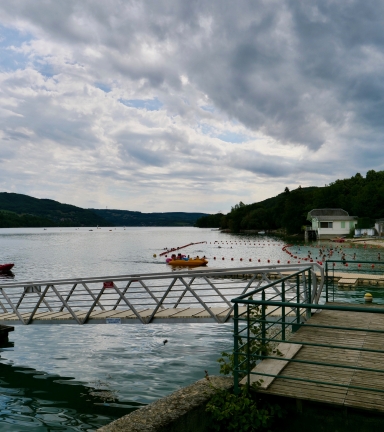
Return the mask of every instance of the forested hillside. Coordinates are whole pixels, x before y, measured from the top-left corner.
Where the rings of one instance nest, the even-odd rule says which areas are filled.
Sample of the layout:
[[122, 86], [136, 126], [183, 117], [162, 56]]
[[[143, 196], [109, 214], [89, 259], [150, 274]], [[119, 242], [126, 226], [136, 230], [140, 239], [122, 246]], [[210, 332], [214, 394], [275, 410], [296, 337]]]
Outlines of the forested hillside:
[[211, 215], [207, 218], [202, 218], [197, 221], [196, 226], [203, 227], [215, 227], [228, 228], [235, 232], [248, 229], [265, 230], [274, 230], [282, 228], [289, 234], [300, 233], [302, 226], [310, 224], [306, 219], [308, 211], [317, 208], [341, 208], [347, 211], [350, 215], [359, 217], [359, 226], [366, 228], [373, 225], [375, 219], [384, 217], [384, 171], [376, 172], [372, 170], [367, 172], [365, 179], [360, 173], [348, 179], [338, 180], [324, 187], [299, 188], [291, 191], [287, 188], [280, 194], [274, 197], [258, 203], [246, 205], [241, 202], [233, 207], [229, 213], [223, 216]]
[[0, 228], [9, 228], [32, 227], [50, 227], [55, 226], [54, 222], [48, 219], [26, 214], [22, 215], [19, 215], [13, 212], [8, 211], [0, 210]]
[[8, 193], [4, 192], [0, 194], [0, 228], [21, 227], [34, 227], [69, 226], [73, 227], [84, 226], [187, 226], [193, 226], [198, 218], [207, 215], [204, 213], [191, 213], [179, 212], [157, 213], [143, 213], [135, 211], [99, 209], [85, 209], [48, 199], [39, 199], [25, 195], [14, 193]]
[[[62, 204], [56, 201], [48, 199], [39, 199], [22, 194], [1, 192], [0, 195], [0, 211], [3, 211], [0, 220], [0, 227], [18, 227], [63, 226], [109, 226], [108, 222], [104, 219], [91, 211], [67, 204]], [[7, 213], [3, 213], [5, 211], [14, 213], [13, 214]], [[15, 219], [15, 214], [20, 216]]]
[[136, 211], [104, 209], [90, 209], [94, 212], [105, 219], [111, 224], [117, 226], [193, 226], [199, 218], [207, 214], [201, 213], [169, 212], [165, 213], [144, 213]]

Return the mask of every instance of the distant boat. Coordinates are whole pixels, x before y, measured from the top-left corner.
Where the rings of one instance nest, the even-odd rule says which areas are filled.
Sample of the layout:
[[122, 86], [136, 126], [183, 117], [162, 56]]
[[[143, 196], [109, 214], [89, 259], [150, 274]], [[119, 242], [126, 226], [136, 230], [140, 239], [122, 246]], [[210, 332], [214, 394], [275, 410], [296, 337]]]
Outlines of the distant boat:
[[187, 260], [179, 259], [166, 261], [168, 265], [174, 266], [187, 267], [191, 267], [206, 266], [208, 262], [209, 261], [203, 258], [193, 258], [195, 259], [190, 259], [186, 261]]

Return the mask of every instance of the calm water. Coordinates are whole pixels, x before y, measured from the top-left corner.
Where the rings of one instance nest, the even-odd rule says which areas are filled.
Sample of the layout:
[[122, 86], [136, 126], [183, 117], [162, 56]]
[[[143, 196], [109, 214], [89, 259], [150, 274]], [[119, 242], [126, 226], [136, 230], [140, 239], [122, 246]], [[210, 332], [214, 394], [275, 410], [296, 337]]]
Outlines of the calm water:
[[[47, 431], [54, 430], [67, 431], [94, 430], [142, 404], [146, 404], [204, 376], [204, 369], [211, 374], [218, 374], [217, 359], [222, 351], [232, 349], [231, 325], [200, 324], [172, 325], [83, 326], [72, 325], [54, 326], [16, 326], [10, 337], [15, 346], [1, 349], [0, 370], [0, 431]], [[242, 266], [259, 263], [287, 262], [288, 256], [282, 249], [283, 243], [277, 239], [258, 236], [240, 236], [193, 228], [104, 228], [97, 230], [67, 228], [63, 229], [0, 229], [0, 262], [15, 262], [14, 280], [51, 279], [168, 271], [163, 258], [155, 258], [163, 249], [200, 241], [208, 242], [184, 249], [186, 254], [208, 256], [210, 268]], [[87, 395], [86, 385], [93, 387], [98, 379], [119, 392], [119, 402], [113, 406], [96, 405]], [[348, 253], [369, 259], [377, 257], [377, 249], [349, 249]], [[306, 256], [309, 246], [296, 245], [290, 249], [300, 256]], [[344, 298], [361, 299], [358, 292], [344, 292], [339, 295]], [[161, 342], [165, 339], [170, 341], [165, 345]]]

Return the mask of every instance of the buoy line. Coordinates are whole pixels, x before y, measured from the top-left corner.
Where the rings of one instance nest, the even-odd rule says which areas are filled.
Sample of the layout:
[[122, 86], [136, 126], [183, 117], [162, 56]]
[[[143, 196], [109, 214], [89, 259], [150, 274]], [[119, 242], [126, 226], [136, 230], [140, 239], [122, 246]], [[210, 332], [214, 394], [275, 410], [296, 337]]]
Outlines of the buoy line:
[[170, 248], [172, 249], [166, 250], [166, 251], [159, 254], [159, 256], [162, 256], [168, 253], [174, 252], [184, 248], [188, 247], [192, 245], [203, 244], [203, 243], [207, 243], [206, 241], [202, 241], [202, 242], [191, 243], [186, 245], [175, 248]]

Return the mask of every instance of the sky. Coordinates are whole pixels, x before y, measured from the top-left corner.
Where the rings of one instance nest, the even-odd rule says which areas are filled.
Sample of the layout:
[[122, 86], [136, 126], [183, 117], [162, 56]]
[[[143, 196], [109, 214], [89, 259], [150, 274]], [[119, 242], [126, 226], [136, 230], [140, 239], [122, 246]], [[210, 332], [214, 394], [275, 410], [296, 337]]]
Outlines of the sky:
[[383, 150], [384, 114], [384, 2], [377, 0], [364, 1], [344, 0], [239, 0], [235, 2], [227, 0], [131, 0], [14, 0], [0, 3], [0, 191], [21, 193], [88, 208], [113, 208], [148, 212], [179, 211], [212, 213], [229, 211], [237, 202], [252, 203], [280, 194], [287, 187], [323, 186], [341, 178], [384, 168]]

